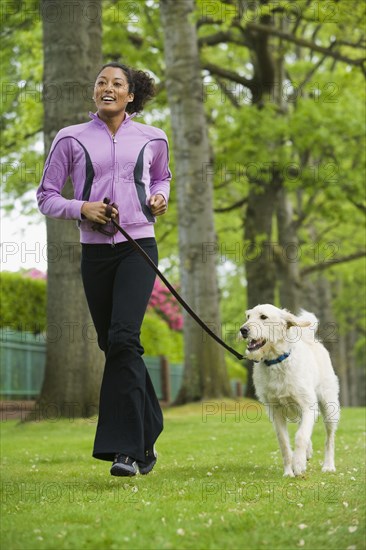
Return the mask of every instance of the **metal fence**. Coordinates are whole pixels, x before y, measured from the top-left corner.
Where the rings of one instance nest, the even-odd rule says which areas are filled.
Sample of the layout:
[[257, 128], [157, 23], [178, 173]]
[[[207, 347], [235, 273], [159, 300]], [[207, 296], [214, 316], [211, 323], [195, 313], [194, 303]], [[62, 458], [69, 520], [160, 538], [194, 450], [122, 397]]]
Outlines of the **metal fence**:
[[[46, 356], [46, 344], [42, 335], [36, 335], [30, 332], [19, 332], [4, 328], [0, 330], [0, 398], [23, 399], [33, 399], [39, 395], [41, 389], [44, 376]], [[144, 359], [158, 398], [162, 401], [172, 402], [177, 395], [181, 385], [183, 369], [182, 365], [169, 365], [159, 357], [153, 357], [145, 356]], [[164, 379], [167, 375], [171, 379], [169, 384], [164, 384]], [[171, 390], [167, 396], [166, 390], [168, 387]]]
[[0, 393], [2, 398], [13, 398], [31, 399], [39, 395], [44, 376], [45, 362], [45, 344], [38, 335], [26, 331], [18, 332], [6, 328], [0, 330]]

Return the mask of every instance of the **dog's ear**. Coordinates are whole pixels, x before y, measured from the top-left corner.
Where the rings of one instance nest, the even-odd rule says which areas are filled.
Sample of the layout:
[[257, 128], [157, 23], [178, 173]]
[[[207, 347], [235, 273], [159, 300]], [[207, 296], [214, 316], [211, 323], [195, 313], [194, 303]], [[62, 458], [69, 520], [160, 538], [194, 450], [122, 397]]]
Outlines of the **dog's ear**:
[[285, 309], [281, 309], [281, 315], [287, 325], [287, 329], [293, 326], [305, 327], [309, 327], [312, 324], [310, 320], [301, 319]]

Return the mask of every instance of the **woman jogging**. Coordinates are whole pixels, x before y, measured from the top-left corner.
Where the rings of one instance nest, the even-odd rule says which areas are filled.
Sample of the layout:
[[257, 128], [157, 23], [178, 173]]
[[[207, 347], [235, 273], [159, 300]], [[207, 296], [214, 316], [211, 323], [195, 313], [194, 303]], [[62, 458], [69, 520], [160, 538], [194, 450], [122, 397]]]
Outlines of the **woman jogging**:
[[[100, 394], [99, 415], [93, 451], [94, 458], [112, 461], [111, 474], [123, 476], [150, 473], [158, 457], [153, 446], [163, 428], [162, 412], [142, 356], [144, 351], [140, 341], [140, 329], [155, 280], [155, 274], [145, 260], [115, 228], [111, 221], [111, 216], [134, 238], [155, 263], [159, 260], [154, 232], [155, 217], [164, 214], [167, 208], [171, 175], [168, 165], [168, 143], [165, 133], [160, 129], [137, 122], [132, 119], [154, 95], [154, 83], [147, 73], [135, 70], [118, 63], [110, 63], [103, 66], [96, 79], [93, 98], [98, 109], [89, 122], [63, 128], [56, 136], [45, 164], [42, 181], [36, 194], [40, 211], [49, 217], [78, 220], [82, 250], [81, 270], [84, 288], [90, 311], [97, 333], [99, 346], [105, 353], [105, 366]], [[60, 193], [69, 176], [73, 182], [74, 199], [68, 201]]]

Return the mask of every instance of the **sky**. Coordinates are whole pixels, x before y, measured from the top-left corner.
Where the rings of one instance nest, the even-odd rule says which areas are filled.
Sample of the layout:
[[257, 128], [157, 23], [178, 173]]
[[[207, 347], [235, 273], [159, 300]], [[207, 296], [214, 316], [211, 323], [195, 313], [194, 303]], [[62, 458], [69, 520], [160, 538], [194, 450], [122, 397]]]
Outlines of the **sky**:
[[[28, 269], [35, 268], [43, 272], [47, 272], [47, 250], [46, 225], [44, 217], [40, 214], [31, 215], [24, 215], [21, 201], [15, 201], [15, 209], [10, 213], [6, 212], [1, 208], [0, 215], [1, 243], [0, 254], [2, 271], [18, 271], [21, 269]], [[33, 192], [28, 198], [33, 202], [36, 209], [35, 195]]]

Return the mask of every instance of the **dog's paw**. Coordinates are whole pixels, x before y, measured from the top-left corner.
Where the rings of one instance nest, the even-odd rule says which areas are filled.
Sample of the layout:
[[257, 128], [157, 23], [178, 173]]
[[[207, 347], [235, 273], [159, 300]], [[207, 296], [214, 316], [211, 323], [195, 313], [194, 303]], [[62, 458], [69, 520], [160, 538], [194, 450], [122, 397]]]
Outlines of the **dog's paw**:
[[306, 470], [306, 456], [300, 456], [295, 454], [293, 458], [292, 465], [292, 469], [295, 475], [295, 476], [299, 476], [303, 474]]
[[312, 443], [310, 442], [307, 447], [306, 454], [306, 459], [309, 460], [312, 458], [313, 454], [313, 452]]
[[306, 473], [306, 468], [298, 467], [300, 468], [294, 468], [294, 475], [297, 477], [301, 476]]
[[293, 471], [291, 466], [287, 468], [285, 468], [284, 472], [283, 477], [295, 477], [295, 475]]
[[324, 464], [322, 468], [322, 472], [336, 472], [336, 469], [334, 465], [332, 464]]

